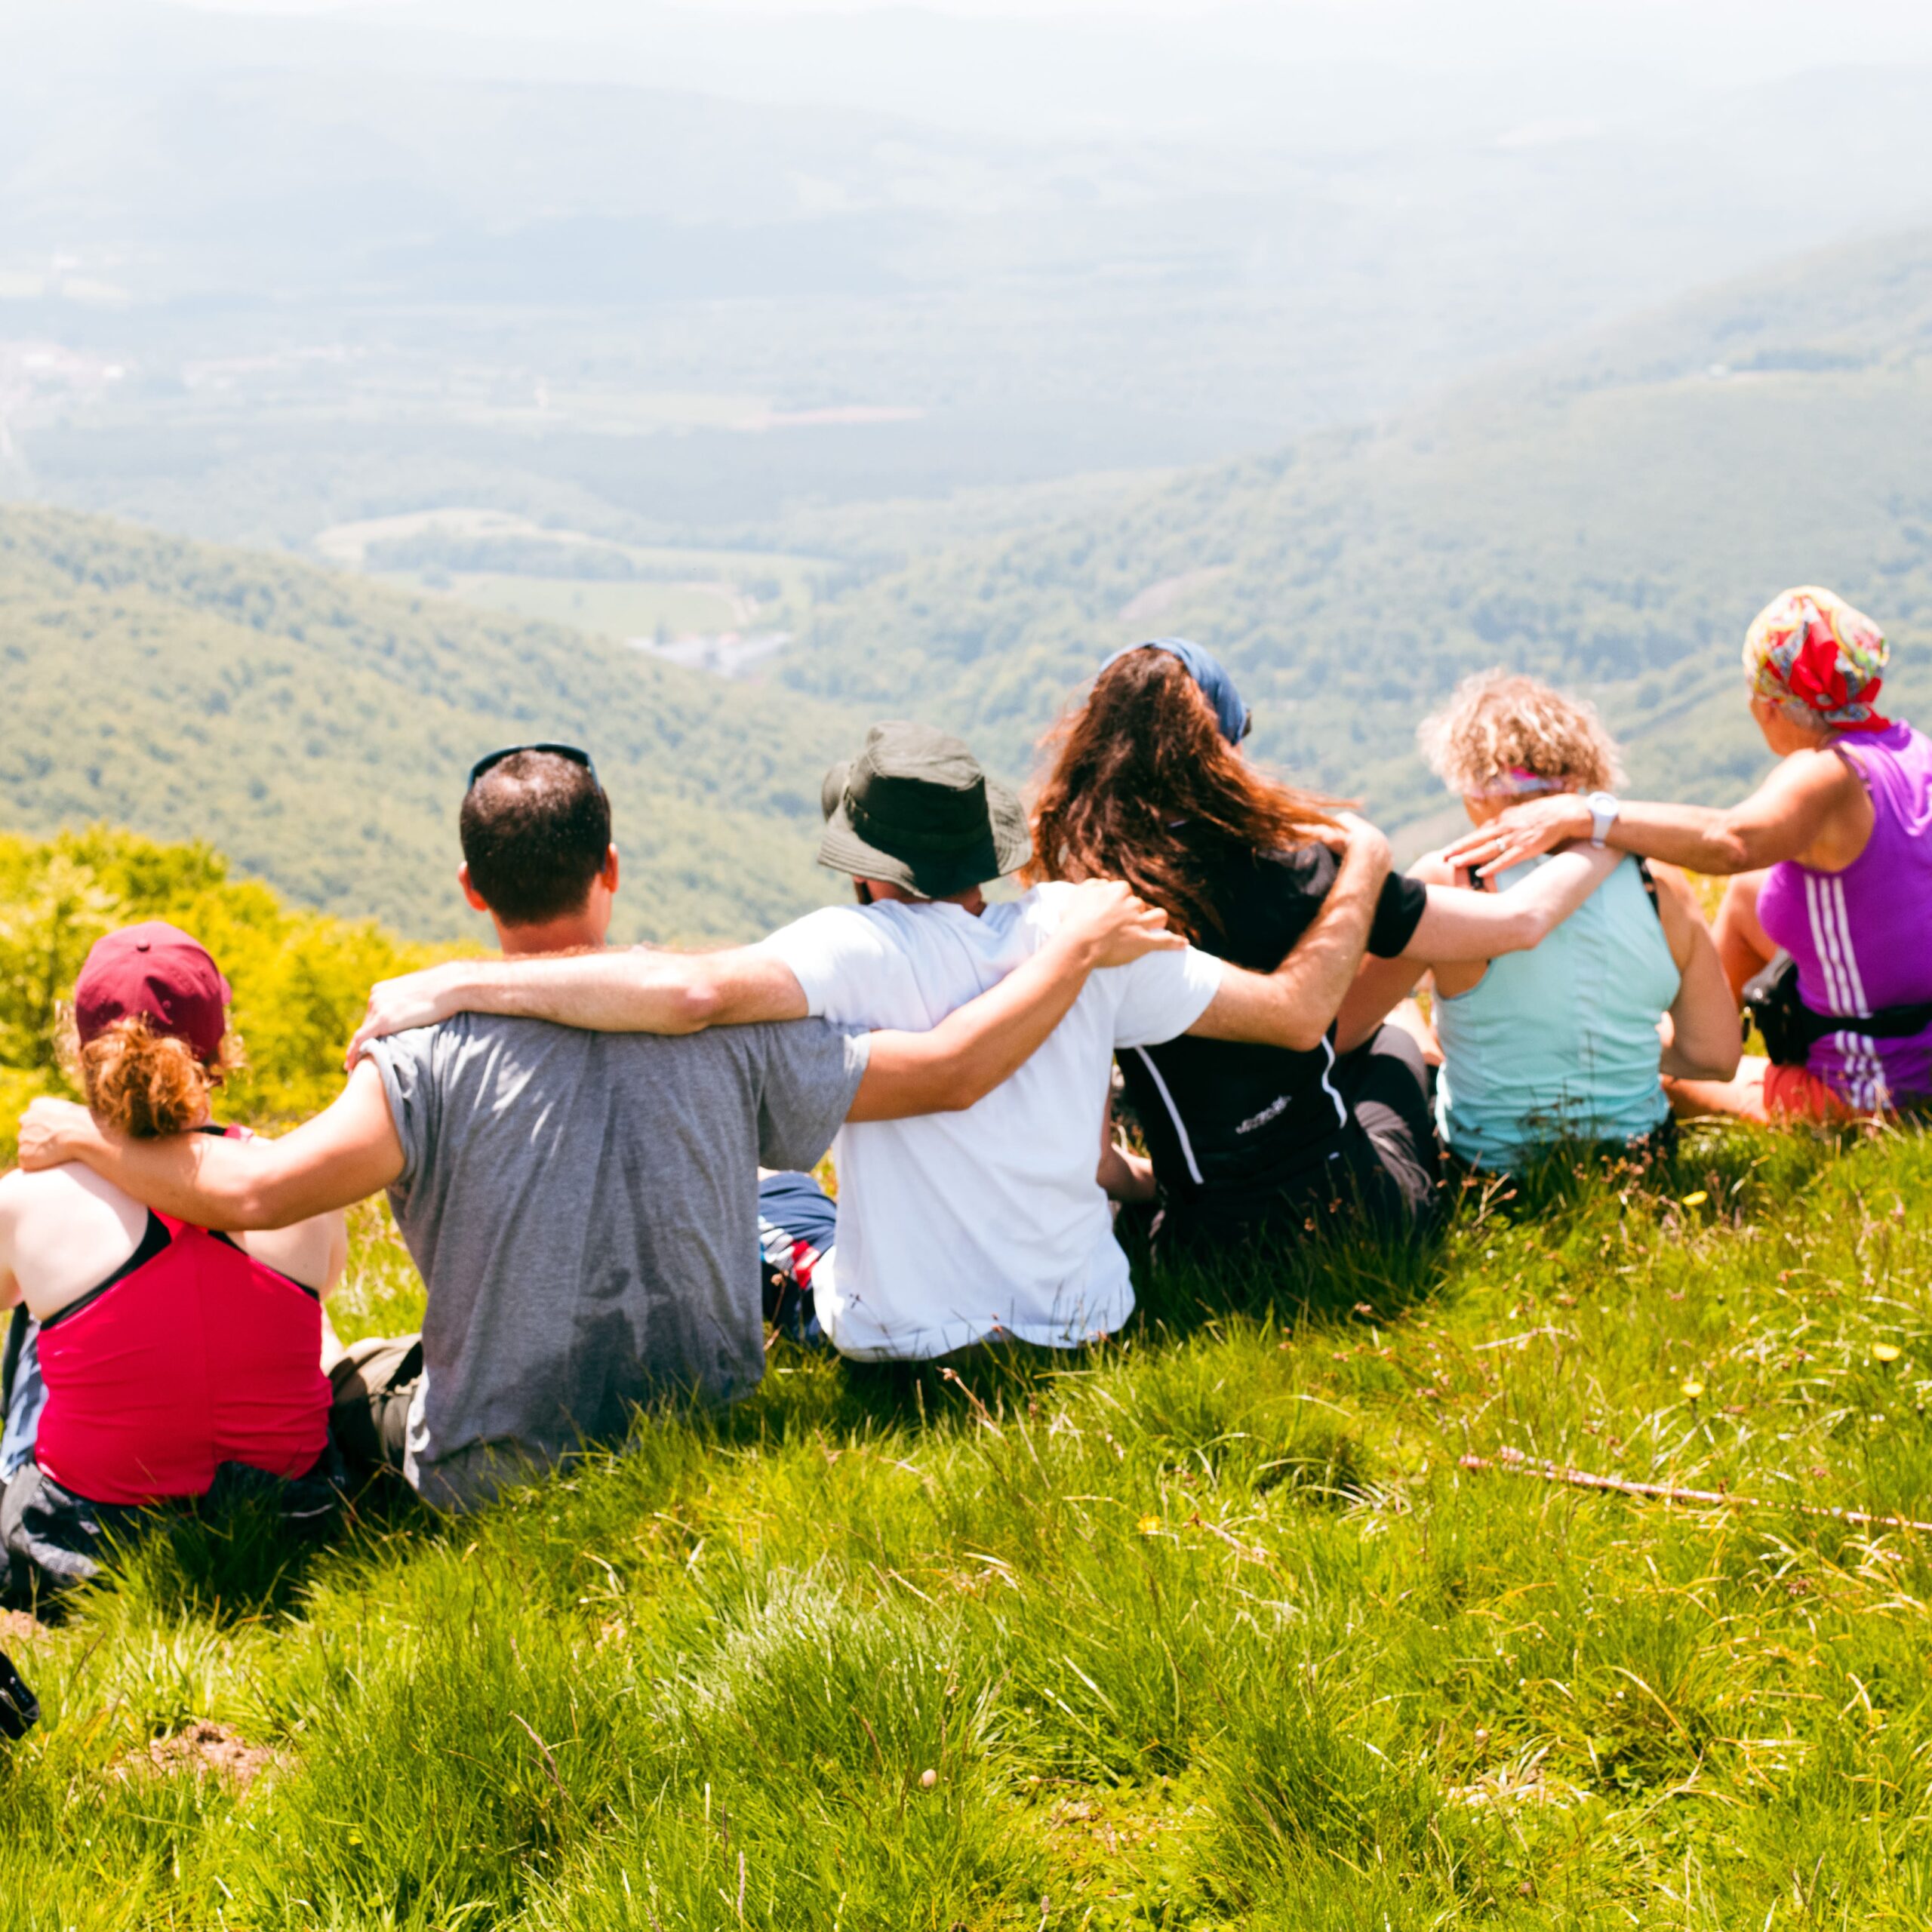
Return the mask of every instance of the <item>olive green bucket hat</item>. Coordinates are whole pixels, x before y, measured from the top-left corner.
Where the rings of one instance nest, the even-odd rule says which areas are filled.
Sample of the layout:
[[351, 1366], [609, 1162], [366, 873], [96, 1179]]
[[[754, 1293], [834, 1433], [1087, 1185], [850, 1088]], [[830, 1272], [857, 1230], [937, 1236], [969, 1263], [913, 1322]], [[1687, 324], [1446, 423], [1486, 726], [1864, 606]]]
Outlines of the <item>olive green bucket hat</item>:
[[852, 876], [887, 881], [928, 899], [944, 898], [1017, 871], [1032, 858], [1032, 846], [1024, 810], [1017, 794], [989, 780], [964, 743], [955, 737], [916, 723], [894, 721], [874, 725], [858, 758], [834, 765], [825, 777], [821, 801], [826, 822], [817, 856], [820, 864]]

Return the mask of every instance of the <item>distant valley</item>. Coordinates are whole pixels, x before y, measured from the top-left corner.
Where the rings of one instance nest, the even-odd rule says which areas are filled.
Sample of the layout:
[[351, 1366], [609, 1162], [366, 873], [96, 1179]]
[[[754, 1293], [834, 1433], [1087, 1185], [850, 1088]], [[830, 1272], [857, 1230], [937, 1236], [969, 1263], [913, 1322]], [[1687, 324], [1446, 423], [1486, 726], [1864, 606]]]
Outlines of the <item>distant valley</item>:
[[945, 552], [819, 608], [780, 673], [798, 690], [863, 708], [893, 701], [973, 731], [1010, 771], [1027, 768], [1033, 740], [1106, 651], [1140, 635], [1180, 630], [1223, 651], [1257, 712], [1257, 750], [1311, 783], [1355, 795], [1395, 823], [1429, 820], [1444, 804], [1414, 752], [1413, 726], [1462, 673], [1499, 663], [1540, 672], [1592, 694], [1629, 744], [1641, 787], [1714, 798], [1747, 783], [1764, 757], [1740, 700], [1735, 655], [1749, 617], [1789, 582], [1830, 583], [1887, 626], [1900, 703], [1932, 706], [1932, 235], [1921, 231], [1807, 258], [1497, 374], [1381, 424], [1312, 436], [1266, 457], [1192, 473], [1115, 508]]

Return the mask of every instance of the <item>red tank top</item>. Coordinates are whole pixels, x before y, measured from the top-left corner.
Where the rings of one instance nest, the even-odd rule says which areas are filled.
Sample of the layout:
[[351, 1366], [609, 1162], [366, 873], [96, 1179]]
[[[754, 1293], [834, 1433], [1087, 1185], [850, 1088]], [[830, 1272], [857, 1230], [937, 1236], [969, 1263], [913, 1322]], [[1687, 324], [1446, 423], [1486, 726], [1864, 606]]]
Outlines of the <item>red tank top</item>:
[[225, 1237], [151, 1213], [140, 1247], [112, 1276], [42, 1324], [37, 1346], [47, 1395], [34, 1451], [38, 1466], [62, 1486], [94, 1503], [135, 1505], [206, 1493], [220, 1463], [234, 1461], [291, 1479], [306, 1474], [324, 1452], [331, 1387], [320, 1367], [321, 1310], [318, 1296], [254, 1259]]

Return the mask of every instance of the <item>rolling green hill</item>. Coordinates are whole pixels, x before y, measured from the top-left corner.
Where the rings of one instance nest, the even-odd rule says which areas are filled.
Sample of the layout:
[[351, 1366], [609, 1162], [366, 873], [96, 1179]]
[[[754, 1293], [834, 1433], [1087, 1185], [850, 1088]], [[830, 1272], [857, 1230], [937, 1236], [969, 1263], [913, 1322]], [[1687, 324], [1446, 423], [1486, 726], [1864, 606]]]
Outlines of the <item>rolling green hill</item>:
[[591, 747], [612, 795], [626, 869], [619, 929], [629, 937], [716, 940], [749, 936], [823, 899], [826, 878], [813, 866], [820, 774], [855, 736], [848, 718], [795, 695], [727, 685], [556, 627], [493, 618], [444, 600], [410, 597], [285, 559], [180, 542], [104, 519], [8, 506], [0, 521], [0, 824], [38, 834], [106, 820], [158, 838], [206, 839], [297, 900], [428, 937], [477, 930], [454, 887], [456, 814], [466, 768], [480, 752], [508, 742], [560, 737]]
[[1734, 653], [1751, 615], [1788, 583], [1830, 583], [1886, 625], [1895, 645], [1894, 689], [1903, 706], [1932, 703], [1932, 235], [1916, 234], [1804, 260], [1776, 276], [1715, 292], [1556, 357], [1540, 358], [1380, 426], [1313, 438], [1269, 457], [1195, 473], [1112, 511], [949, 552], [876, 582], [820, 614], [784, 674], [801, 690], [869, 706], [892, 700], [967, 731], [1009, 768], [1024, 769], [1032, 740], [1105, 651], [1141, 636], [1183, 631], [1225, 652], [1257, 710], [1258, 750], [1321, 786], [1362, 794], [1393, 823], [1425, 820], [1444, 803], [1414, 752], [1413, 725], [1463, 672], [1498, 663], [1536, 670], [1594, 694], [1629, 743], [1637, 784], [1708, 798], [1735, 790], [1764, 761], [1740, 699]]

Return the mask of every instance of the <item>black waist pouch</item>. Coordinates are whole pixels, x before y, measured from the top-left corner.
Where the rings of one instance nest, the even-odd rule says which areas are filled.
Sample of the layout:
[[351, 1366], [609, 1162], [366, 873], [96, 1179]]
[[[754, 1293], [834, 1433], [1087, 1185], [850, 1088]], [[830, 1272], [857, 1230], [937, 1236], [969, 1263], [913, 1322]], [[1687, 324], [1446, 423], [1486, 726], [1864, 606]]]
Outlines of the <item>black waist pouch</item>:
[[1805, 1005], [1800, 997], [1796, 961], [1781, 949], [1770, 963], [1746, 983], [1743, 990], [1748, 1037], [1749, 1023], [1755, 1023], [1763, 1038], [1768, 1057], [1776, 1065], [1802, 1068], [1806, 1065], [1813, 1044], [1830, 1035], [1841, 1031], [1866, 1038], [1904, 1038], [1932, 1029], [1932, 1002], [1882, 1008], [1868, 1016], [1849, 1017], [1818, 1014]]

